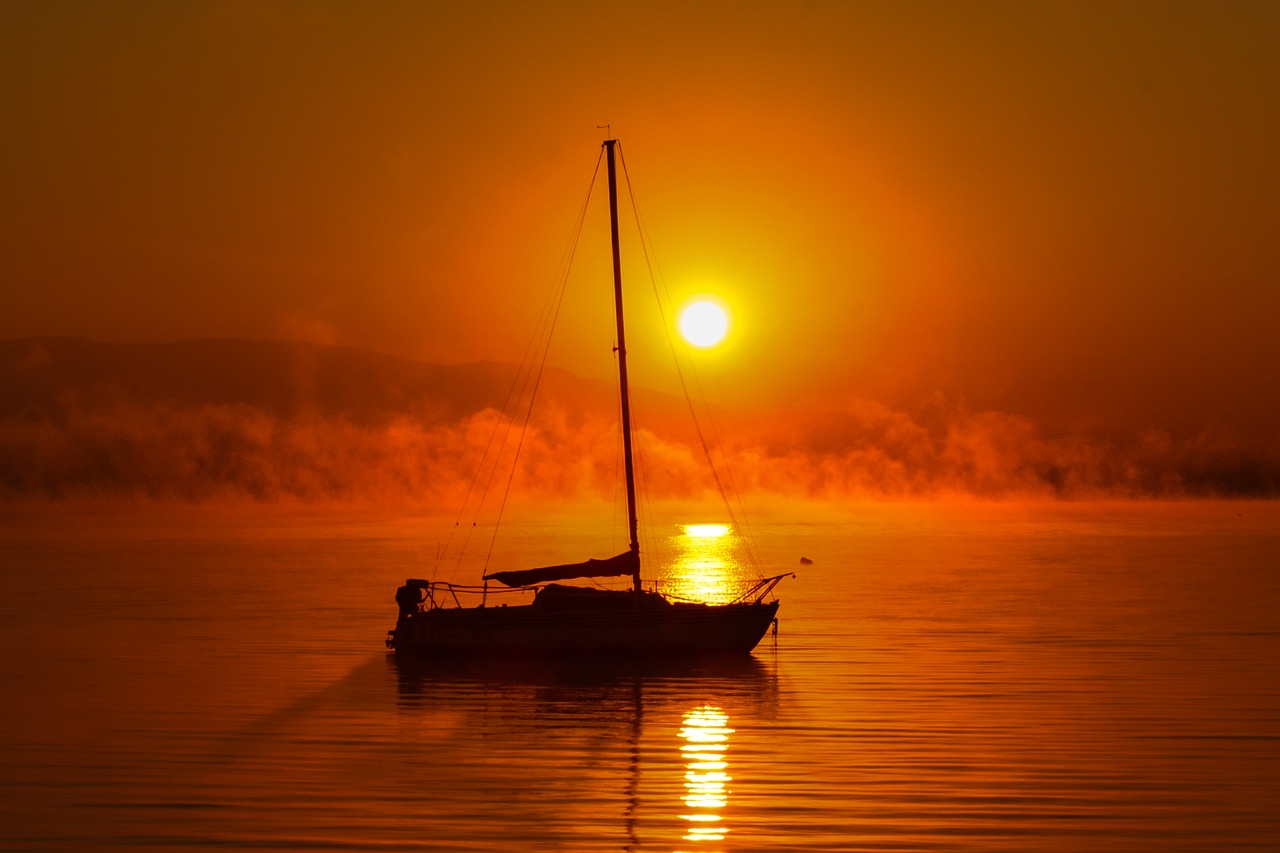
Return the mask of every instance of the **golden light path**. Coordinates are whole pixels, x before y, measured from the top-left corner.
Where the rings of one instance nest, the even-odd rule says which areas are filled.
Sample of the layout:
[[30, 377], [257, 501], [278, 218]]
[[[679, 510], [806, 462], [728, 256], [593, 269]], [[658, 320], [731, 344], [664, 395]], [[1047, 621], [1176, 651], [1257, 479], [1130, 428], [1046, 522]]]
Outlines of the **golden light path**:
[[735, 597], [735, 587], [740, 579], [741, 567], [734, 555], [735, 538], [729, 525], [720, 523], [698, 523], [681, 526], [682, 535], [674, 536], [671, 543], [675, 556], [671, 565], [672, 575], [669, 590], [680, 598], [710, 603], [726, 603]]
[[681, 747], [682, 756], [686, 763], [684, 804], [691, 810], [679, 817], [688, 823], [684, 840], [692, 842], [722, 841], [729, 830], [723, 823], [721, 814], [727, 805], [729, 776], [726, 755], [729, 735], [735, 731], [727, 726], [728, 718], [719, 708], [711, 705], [703, 705], [685, 714], [680, 736], [685, 742]]

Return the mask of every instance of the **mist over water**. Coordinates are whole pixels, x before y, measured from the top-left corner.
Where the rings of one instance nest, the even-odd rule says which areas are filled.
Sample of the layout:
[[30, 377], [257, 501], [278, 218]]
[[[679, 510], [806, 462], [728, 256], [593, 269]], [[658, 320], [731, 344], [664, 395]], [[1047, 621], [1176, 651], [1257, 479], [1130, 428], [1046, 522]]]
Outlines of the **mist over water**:
[[[287, 342], [201, 341], [134, 347], [64, 339], [0, 340], [0, 498], [19, 497], [391, 501], [448, 511], [461, 505], [468, 488], [514, 466], [517, 489], [540, 502], [598, 498], [616, 489], [619, 451], [616, 388], [549, 370], [527, 422], [508, 365], [434, 365], [342, 348]], [[1270, 497], [1280, 496], [1280, 438], [1273, 428], [1204, 412], [1204, 421], [1175, 429], [1161, 422], [1107, 423], [1088, 429], [1056, 429], [1025, 411], [972, 407], [963, 397], [939, 392], [892, 404], [866, 398], [834, 396], [820, 409], [783, 407], [754, 422], [745, 416], [704, 418], [702, 439], [692, 430], [685, 401], [634, 387], [637, 449], [652, 498], [698, 499], [716, 493], [703, 456], [703, 437], [714, 436], [712, 454], [737, 476], [742, 492], [783, 501], [932, 498], [965, 495], [989, 498]]]
[[[879, 850], [1264, 849], [1280, 840], [1275, 808], [1280, 691], [1271, 662], [1280, 657], [1277, 509], [1272, 503], [866, 505], [807, 522], [763, 523], [752, 528], [767, 568], [800, 572], [781, 587], [780, 633], [734, 666], [422, 668], [386, 657], [380, 643], [394, 620], [393, 588], [433, 565], [441, 527], [437, 521], [353, 514], [193, 508], [74, 513], [64, 507], [6, 507], [1, 544], [8, 590], [0, 605], [0, 675], [5, 681], [0, 839], [10, 849], [232, 849]], [[540, 550], [588, 555], [599, 543], [584, 529], [524, 526], [498, 541], [499, 560]]]
[[[207, 405], [187, 408], [121, 403], [98, 409], [68, 411], [56, 421], [23, 417], [0, 422], [0, 496], [75, 498], [110, 496], [202, 500], [246, 497], [264, 500], [397, 500], [442, 507], [458, 504], [475, 475], [474, 465], [492, 435], [508, 433], [513, 422], [489, 408], [450, 422], [432, 423], [405, 416], [373, 425], [311, 414], [285, 417], [243, 405]], [[992, 498], [1273, 497], [1280, 493], [1280, 451], [1273, 436], [1245, 436], [1212, 428], [1186, 437], [1157, 430], [1122, 436], [1045, 436], [1028, 419], [1004, 412], [955, 413], [944, 423], [931, 423], [874, 402], [860, 401], [813, 421], [742, 431], [724, 446], [722, 455], [752, 493], [789, 500], [907, 499], [968, 495]], [[524, 489], [554, 500], [599, 496], [614, 487], [617, 424], [606, 417], [567, 418], [564, 409], [535, 420], [524, 438], [517, 476]], [[714, 494], [698, 445], [642, 427], [636, 437], [655, 496], [688, 498]]]

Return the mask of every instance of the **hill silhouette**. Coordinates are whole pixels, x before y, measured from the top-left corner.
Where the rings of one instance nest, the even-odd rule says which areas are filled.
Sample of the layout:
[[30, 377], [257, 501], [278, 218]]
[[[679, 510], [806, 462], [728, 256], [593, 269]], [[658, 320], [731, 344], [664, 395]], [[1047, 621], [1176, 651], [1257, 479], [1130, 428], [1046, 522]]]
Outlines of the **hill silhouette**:
[[[242, 404], [285, 418], [306, 413], [327, 417], [340, 416], [363, 425], [381, 424], [401, 415], [432, 422], [450, 421], [489, 407], [500, 408], [516, 373], [515, 366], [490, 363], [445, 365], [417, 362], [361, 350], [303, 342], [219, 339], [147, 344], [110, 344], [79, 338], [33, 338], [0, 342], [0, 416], [33, 415], [56, 418], [70, 407], [114, 405], [123, 401], [164, 404], [175, 407]], [[556, 384], [572, 385], [567, 376]]]
[[[519, 367], [503, 363], [435, 364], [346, 347], [296, 341], [213, 339], [141, 344], [116, 344], [69, 337], [37, 337], [0, 341], [0, 418], [31, 417], [60, 421], [73, 408], [99, 408], [127, 402], [185, 408], [212, 405], [245, 405], [279, 417], [339, 417], [363, 426], [379, 426], [404, 417], [429, 425], [455, 421], [489, 408], [501, 411], [512, 393]], [[606, 415], [617, 407], [615, 386], [603, 381], [580, 378], [562, 368], [546, 367], [538, 390], [542, 404]], [[685, 405], [672, 397], [644, 389], [633, 389], [656, 432], [683, 432], [670, 418]]]

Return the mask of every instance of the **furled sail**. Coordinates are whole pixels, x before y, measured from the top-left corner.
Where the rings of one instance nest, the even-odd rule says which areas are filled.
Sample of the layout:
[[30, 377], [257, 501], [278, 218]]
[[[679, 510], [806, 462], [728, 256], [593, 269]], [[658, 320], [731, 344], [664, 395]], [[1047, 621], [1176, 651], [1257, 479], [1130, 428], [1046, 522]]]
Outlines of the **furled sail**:
[[638, 572], [639, 560], [637, 552], [629, 550], [611, 558], [603, 559], [589, 559], [585, 562], [521, 570], [502, 571], [485, 574], [484, 579], [495, 580], [508, 586], [516, 587], [548, 582], [578, 578], [630, 576]]

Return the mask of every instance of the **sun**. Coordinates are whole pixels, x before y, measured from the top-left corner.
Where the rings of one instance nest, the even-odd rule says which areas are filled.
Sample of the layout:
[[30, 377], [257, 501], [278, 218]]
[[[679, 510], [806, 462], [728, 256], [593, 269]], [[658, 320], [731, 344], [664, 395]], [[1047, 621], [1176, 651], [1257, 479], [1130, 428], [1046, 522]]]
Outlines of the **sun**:
[[729, 322], [728, 317], [724, 309], [714, 301], [703, 299], [691, 303], [681, 312], [679, 323], [680, 332], [686, 341], [696, 347], [707, 348], [714, 346], [722, 341], [728, 332]]

